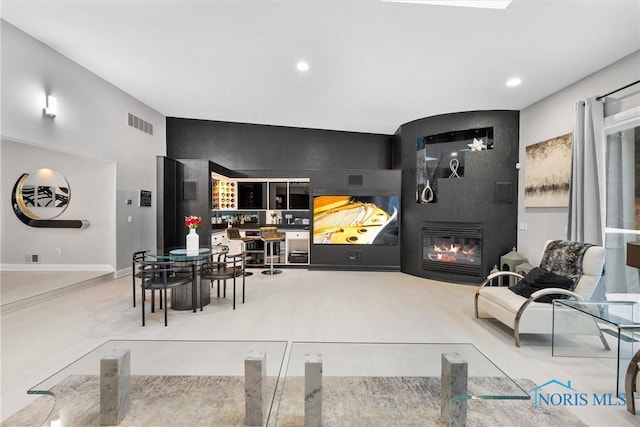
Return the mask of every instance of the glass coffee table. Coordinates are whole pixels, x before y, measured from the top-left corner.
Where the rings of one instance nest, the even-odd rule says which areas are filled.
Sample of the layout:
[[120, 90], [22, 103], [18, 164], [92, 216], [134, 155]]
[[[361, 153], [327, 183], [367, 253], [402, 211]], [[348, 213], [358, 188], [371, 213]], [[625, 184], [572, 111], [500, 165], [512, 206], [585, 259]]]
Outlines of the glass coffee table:
[[[624, 392], [625, 373], [630, 360], [640, 348], [640, 304], [632, 301], [607, 301], [601, 302], [558, 299], [553, 301], [553, 321], [552, 356], [579, 357], [592, 357], [617, 358], [616, 394]], [[609, 343], [613, 344], [611, 349]]]
[[[111, 340], [88, 353], [37, 385], [28, 390], [28, 394], [54, 396], [54, 405], [41, 403], [30, 416], [27, 408], [17, 414], [16, 424], [27, 425], [66, 426], [100, 426], [100, 360], [114, 350], [130, 350], [130, 408], [120, 426], [188, 425], [193, 426], [218, 425], [245, 425], [245, 407], [244, 360], [250, 352], [266, 352], [266, 418], [270, 413], [287, 347], [287, 341], [147, 341]], [[42, 414], [39, 423], [31, 416], [38, 411]], [[47, 405], [48, 411], [41, 411]]]
[[100, 360], [118, 350], [129, 350], [130, 360], [129, 392], [130, 406], [119, 426], [146, 426], [169, 425], [207, 426], [212, 425], [245, 426], [245, 359], [250, 353], [261, 352], [266, 353], [266, 373], [263, 406], [265, 426], [304, 426], [305, 398], [304, 382], [306, 354], [322, 354], [322, 425], [442, 425], [440, 388], [442, 353], [457, 353], [468, 365], [468, 389], [466, 394], [453, 396], [449, 403], [464, 401], [467, 405], [467, 425], [487, 425], [477, 419], [481, 410], [490, 414], [494, 422], [504, 425], [509, 423], [509, 418], [496, 421], [502, 411], [507, 418], [513, 414], [502, 410], [501, 401], [514, 400], [530, 406], [530, 396], [520, 384], [510, 378], [472, 344], [374, 343], [349, 343], [265, 341], [153, 341], [111, 340], [91, 351], [29, 390], [28, 394], [54, 397], [38, 399], [9, 419], [11, 425], [78, 426], [98, 426], [101, 420]]
[[276, 426], [304, 426], [305, 402], [305, 359], [308, 354], [320, 354], [322, 361], [322, 425], [366, 425], [375, 426], [398, 425], [438, 425], [442, 423], [440, 416], [440, 393], [441, 361], [443, 353], [458, 353], [468, 364], [468, 394], [456, 396], [451, 400], [468, 400], [468, 425], [480, 425], [474, 419], [474, 404], [479, 405], [490, 400], [529, 400], [530, 396], [523, 388], [510, 378], [472, 344], [390, 343], [293, 342], [287, 362], [286, 373], [276, 410]]

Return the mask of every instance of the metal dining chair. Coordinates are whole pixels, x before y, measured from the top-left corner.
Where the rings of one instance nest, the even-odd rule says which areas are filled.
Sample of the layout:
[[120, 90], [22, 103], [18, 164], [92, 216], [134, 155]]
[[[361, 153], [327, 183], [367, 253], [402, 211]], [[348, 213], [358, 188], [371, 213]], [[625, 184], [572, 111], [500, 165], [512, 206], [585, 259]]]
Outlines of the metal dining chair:
[[217, 296], [220, 297], [220, 282], [223, 282], [223, 298], [226, 298], [226, 281], [230, 279], [233, 281], [233, 308], [235, 311], [236, 305], [236, 277], [242, 277], [242, 303], [245, 304], [245, 276], [243, 273], [244, 258], [245, 254], [243, 253], [235, 255], [220, 254], [217, 261], [210, 261], [203, 264], [201, 268], [201, 280], [211, 280], [211, 285], [213, 288], [213, 281], [217, 281]]
[[142, 326], [145, 326], [145, 295], [147, 290], [151, 290], [151, 313], [155, 312], [155, 290], [159, 291], [161, 295], [160, 309], [164, 304], [164, 324], [166, 328], [168, 323], [167, 304], [167, 297], [168, 291], [180, 286], [184, 286], [192, 283], [193, 277], [189, 274], [176, 274], [176, 269], [173, 261], [138, 261], [141, 279], [142, 297]]
[[[132, 283], [133, 303], [133, 307], [136, 307], [136, 280], [141, 278], [140, 268], [139, 263], [146, 260], [145, 259], [148, 250], [142, 250], [133, 252], [132, 259]], [[159, 307], [162, 308], [162, 306]]]

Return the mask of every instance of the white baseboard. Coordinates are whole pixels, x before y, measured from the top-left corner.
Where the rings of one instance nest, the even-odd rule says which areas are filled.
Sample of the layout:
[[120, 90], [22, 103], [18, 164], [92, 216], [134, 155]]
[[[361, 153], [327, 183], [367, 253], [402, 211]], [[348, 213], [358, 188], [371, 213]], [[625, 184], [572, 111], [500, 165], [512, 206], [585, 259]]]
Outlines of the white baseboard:
[[132, 274], [132, 267], [127, 267], [127, 268], [116, 270], [114, 274], [114, 278], [117, 279]]
[[42, 264], [34, 263], [32, 264], [0, 264], [0, 271], [96, 271], [115, 272], [114, 268], [110, 265], [106, 264]]

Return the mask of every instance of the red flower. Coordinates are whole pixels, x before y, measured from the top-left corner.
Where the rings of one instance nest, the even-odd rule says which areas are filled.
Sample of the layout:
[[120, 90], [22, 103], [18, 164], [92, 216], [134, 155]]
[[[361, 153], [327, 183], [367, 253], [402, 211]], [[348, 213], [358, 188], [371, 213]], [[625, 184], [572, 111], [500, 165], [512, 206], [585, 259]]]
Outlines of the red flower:
[[185, 225], [189, 228], [194, 229], [198, 227], [202, 224], [202, 220], [200, 217], [196, 216], [186, 216], [185, 219]]

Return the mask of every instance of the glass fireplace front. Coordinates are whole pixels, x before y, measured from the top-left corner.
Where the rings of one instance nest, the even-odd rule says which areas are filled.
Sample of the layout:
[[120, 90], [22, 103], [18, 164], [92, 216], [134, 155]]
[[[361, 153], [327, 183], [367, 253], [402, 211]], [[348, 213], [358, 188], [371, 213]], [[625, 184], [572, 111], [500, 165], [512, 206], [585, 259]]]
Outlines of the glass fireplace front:
[[423, 227], [423, 268], [427, 270], [466, 275], [481, 276], [482, 272], [482, 244], [484, 231], [481, 224], [473, 223], [426, 223]]

